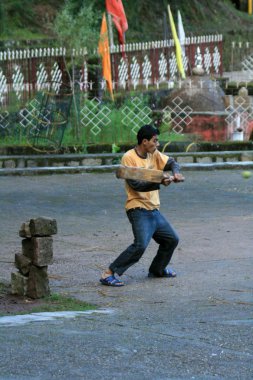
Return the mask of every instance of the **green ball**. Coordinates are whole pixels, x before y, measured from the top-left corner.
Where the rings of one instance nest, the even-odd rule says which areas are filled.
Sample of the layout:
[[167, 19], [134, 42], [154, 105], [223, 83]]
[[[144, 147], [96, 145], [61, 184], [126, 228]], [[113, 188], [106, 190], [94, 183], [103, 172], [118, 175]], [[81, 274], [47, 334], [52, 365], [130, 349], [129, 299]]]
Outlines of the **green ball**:
[[249, 171], [244, 171], [243, 170], [242, 175], [244, 179], [249, 179], [251, 176], [251, 172]]

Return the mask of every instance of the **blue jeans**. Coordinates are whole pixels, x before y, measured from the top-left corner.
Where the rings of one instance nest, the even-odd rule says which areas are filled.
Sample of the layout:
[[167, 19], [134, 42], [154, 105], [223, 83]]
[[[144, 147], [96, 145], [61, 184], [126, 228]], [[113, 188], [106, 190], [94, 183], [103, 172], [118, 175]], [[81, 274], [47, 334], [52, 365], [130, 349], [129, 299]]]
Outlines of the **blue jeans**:
[[152, 237], [159, 245], [157, 253], [152, 262], [148, 271], [154, 275], [161, 276], [164, 270], [169, 263], [175, 249], [179, 242], [179, 238], [177, 234], [169, 223], [159, 211], [160, 210], [148, 210], [140, 208], [131, 209], [126, 213], [132, 226], [134, 241], [127, 249], [123, 251], [113, 263], [108, 267], [115, 273], [121, 275], [131, 266], [140, 260], [148, 245]]

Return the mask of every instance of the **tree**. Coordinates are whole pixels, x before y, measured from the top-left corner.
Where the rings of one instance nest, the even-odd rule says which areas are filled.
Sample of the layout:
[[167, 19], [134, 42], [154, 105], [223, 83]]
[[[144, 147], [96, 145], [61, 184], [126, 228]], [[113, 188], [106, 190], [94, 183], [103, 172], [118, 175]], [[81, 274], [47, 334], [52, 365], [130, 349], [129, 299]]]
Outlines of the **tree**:
[[12, 26], [15, 25], [20, 28], [24, 27], [28, 23], [34, 25], [34, 14], [32, 9], [33, 3], [34, 5], [34, 0], [22, 0], [24, 1], [16, 0], [1, 0], [0, 5], [0, 21], [4, 24], [0, 27], [3, 29], [3, 32], [11, 30]]
[[102, 12], [98, 12], [94, 10], [94, 5], [93, 1], [85, 0], [67, 0], [61, 12], [57, 16], [55, 20], [54, 30], [58, 37], [64, 45], [64, 46], [77, 49], [86, 47], [88, 50], [93, 51], [97, 47], [99, 35], [99, 21], [102, 17]]
[[[102, 13], [95, 11], [93, 1], [89, 0], [67, 0], [61, 11], [56, 18], [54, 26], [54, 30], [64, 47], [66, 47], [69, 51], [73, 49], [79, 50], [81, 48], [86, 48], [89, 53], [90, 58], [98, 45], [99, 34], [100, 30], [99, 25], [99, 19], [101, 19]], [[69, 72], [67, 63], [65, 60], [65, 65], [69, 78], [72, 91], [75, 114], [75, 133], [77, 137], [80, 137], [80, 123], [75, 89], [76, 85], [75, 78], [75, 70], [74, 59], [76, 64], [81, 63], [76, 60], [71, 53], [71, 63], [72, 73]]]
[[0, 3], [0, 34], [3, 34], [5, 30], [6, 27], [5, 16], [4, 8], [2, 3]]

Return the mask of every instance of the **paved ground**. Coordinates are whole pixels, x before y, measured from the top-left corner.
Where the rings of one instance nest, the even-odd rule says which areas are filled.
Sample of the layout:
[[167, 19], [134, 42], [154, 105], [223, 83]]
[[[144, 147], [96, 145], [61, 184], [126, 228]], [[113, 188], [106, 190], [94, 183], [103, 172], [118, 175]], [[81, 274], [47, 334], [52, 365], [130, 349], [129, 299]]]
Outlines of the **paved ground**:
[[90, 379], [115, 378], [140, 380], [169, 379], [253, 379], [253, 352], [252, 348], [253, 304], [252, 288], [253, 282], [252, 236], [253, 226], [253, 178], [242, 180], [241, 171], [185, 172], [186, 182], [161, 190], [162, 211], [171, 221], [181, 237], [181, 242], [173, 258], [173, 265], [179, 276], [174, 280], [146, 278], [147, 270], [155, 249], [155, 244], [151, 244], [141, 261], [122, 277], [128, 286], [118, 289], [103, 287], [98, 281], [101, 271], [124, 248], [131, 242], [131, 231], [122, 206], [125, 198], [123, 183], [111, 174], [58, 175], [34, 177], [0, 177], [0, 233], [1, 243], [0, 258], [1, 264], [0, 281], [9, 281], [15, 252], [20, 252], [21, 240], [17, 233], [22, 222], [38, 216], [49, 216], [57, 219], [59, 230], [58, 235], [54, 237], [54, 264], [49, 268], [51, 292], [63, 292], [112, 310], [111, 314], [97, 314], [74, 318], [9, 326], [0, 326], [0, 379]]

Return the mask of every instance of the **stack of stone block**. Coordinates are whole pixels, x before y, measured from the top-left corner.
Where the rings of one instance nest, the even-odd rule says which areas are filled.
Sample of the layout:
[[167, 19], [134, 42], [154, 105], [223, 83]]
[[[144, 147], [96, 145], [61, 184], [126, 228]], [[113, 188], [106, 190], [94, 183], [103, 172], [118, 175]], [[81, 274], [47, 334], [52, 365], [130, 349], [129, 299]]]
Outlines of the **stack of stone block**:
[[15, 265], [18, 271], [11, 274], [11, 282], [12, 294], [16, 294], [29, 297], [35, 299], [44, 297], [50, 294], [48, 275], [48, 265], [52, 264], [53, 258], [53, 240], [52, 235], [57, 234], [57, 224], [55, 219], [40, 217], [38, 217], [22, 224], [18, 235], [23, 238], [22, 243], [22, 254], [15, 254]]

